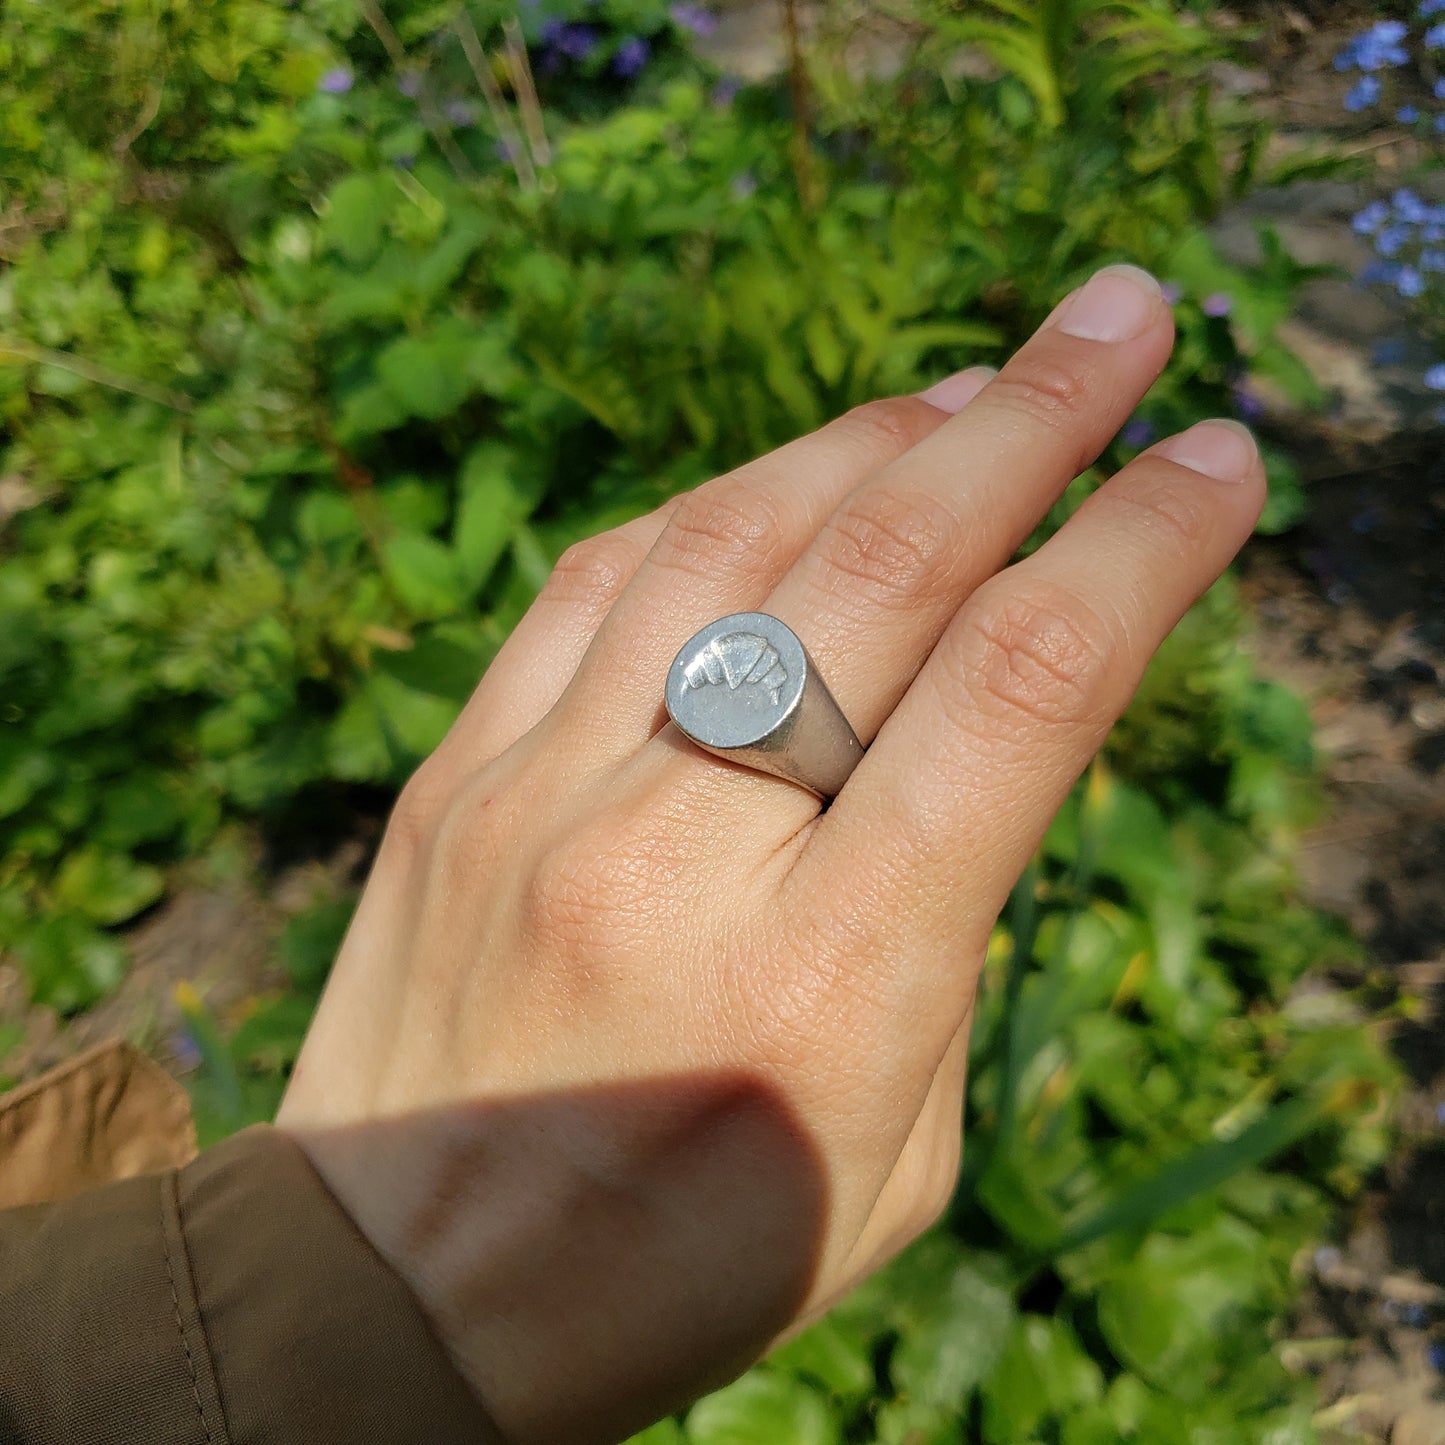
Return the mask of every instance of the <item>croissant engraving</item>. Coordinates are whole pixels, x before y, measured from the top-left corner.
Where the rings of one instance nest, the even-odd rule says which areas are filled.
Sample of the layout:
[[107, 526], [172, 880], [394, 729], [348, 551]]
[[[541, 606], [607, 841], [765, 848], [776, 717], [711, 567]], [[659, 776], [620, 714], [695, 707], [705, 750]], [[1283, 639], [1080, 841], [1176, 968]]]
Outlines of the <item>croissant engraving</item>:
[[777, 705], [781, 690], [789, 680], [778, 651], [763, 637], [749, 632], [736, 632], [714, 639], [684, 667], [685, 685], [689, 688], [724, 685], [735, 692], [742, 685], [759, 686], [768, 690], [772, 704]]

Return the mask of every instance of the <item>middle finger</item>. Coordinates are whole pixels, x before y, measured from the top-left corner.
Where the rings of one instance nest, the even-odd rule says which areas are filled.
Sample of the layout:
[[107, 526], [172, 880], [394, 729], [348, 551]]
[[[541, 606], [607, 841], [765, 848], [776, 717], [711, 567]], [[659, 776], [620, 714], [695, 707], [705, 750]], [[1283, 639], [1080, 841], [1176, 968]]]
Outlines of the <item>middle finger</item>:
[[[759, 609], [779, 617], [802, 639], [864, 744], [870, 741], [913, 680], [952, 617], [973, 590], [1003, 566], [1072, 479], [1092, 463], [1158, 376], [1173, 345], [1172, 318], [1157, 281], [1136, 267], [1108, 266], [1070, 297], [967, 408], [848, 494]], [[664, 731], [636, 762], [651, 781], [684, 786], [692, 796], [755, 786], [750, 774], [720, 765]], [[776, 790], [797, 795], [797, 807], [778, 817], [785, 837], [816, 803], [789, 783]], [[677, 621], [678, 646], [710, 617]]]

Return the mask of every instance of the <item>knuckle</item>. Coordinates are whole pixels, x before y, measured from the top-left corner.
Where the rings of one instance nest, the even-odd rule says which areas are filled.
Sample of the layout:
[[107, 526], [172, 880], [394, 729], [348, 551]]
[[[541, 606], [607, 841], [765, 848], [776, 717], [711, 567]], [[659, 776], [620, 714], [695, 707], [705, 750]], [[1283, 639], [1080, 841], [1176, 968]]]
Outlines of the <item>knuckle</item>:
[[1151, 543], [1175, 551], [1192, 552], [1207, 535], [1210, 528], [1207, 494], [1196, 488], [1192, 494], [1174, 483], [1169, 477], [1146, 477], [1134, 478], [1129, 486], [1105, 486], [1091, 500], [1094, 507], [1108, 521], [1112, 513], [1122, 524], [1143, 527]]
[[640, 560], [636, 550], [608, 533], [574, 543], [558, 559], [540, 594], [547, 601], [581, 605], [597, 609], [608, 607], [624, 589]]
[[844, 593], [861, 583], [869, 601], [913, 606], [919, 598], [945, 589], [954, 574], [963, 532], [956, 517], [941, 500], [924, 493], [870, 485], [842, 504], [820, 537], [815, 555], [822, 582], [831, 595], [839, 590], [835, 579], [840, 576], [849, 584]]
[[917, 444], [938, 427], [940, 420], [937, 410], [916, 397], [904, 396], [873, 400], [854, 407], [831, 425], [835, 432], [870, 461], [885, 461], [897, 457]]
[[412, 774], [404, 786], [394, 806], [387, 828], [388, 841], [408, 854], [415, 854], [423, 850], [438, 832], [455, 790], [455, 780], [442, 768], [435, 753]]
[[954, 654], [955, 664], [964, 670], [963, 687], [976, 699], [1043, 725], [1072, 727], [1095, 722], [1104, 711], [1119, 651], [1112, 628], [1094, 608], [1068, 588], [1035, 582], [1025, 589], [1013, 584], [995, 600], [980, 597], [964, 616], [964, 643]]
[[1053, 430], [1069, 430], [1085, 418], [1095, 403], [1092, 393], [1090, 369], [1079, 359], [1052, 348], [1035, 348], [1019, 354], [992, 383], [991, 395], [1001, 403], [1022, 410], [1030, 422], [1043, 425]]
[[654, 549], [653, 558], [662, 565], [690, 572], [713, 571], [720, 566], [741, 570], [766, 569], [776, 557], [783, 538], [782, 516], [775, 498], [739, 477], [727, 476], [710, 483], [685, 496], [675, 508]]

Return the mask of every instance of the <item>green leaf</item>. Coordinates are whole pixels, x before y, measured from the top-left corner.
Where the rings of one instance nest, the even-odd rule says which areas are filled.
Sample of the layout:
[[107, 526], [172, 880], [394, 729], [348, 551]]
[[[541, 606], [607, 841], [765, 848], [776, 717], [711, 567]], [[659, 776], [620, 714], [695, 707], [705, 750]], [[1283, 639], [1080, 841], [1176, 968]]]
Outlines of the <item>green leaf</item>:
[[686, 1445], [686, 1439], [682, 1426], [672, 1417], [657, 1422], [631, 1438], [624, 1445]]
[[120, 938], [102, 932], [74, 914], [64, 914], [35, 923], [17, 947], [34, 1001], [51, 1007], [64, 1014], [92, 1005], [118, 987], [126, 972], [127, 952]]
[[1059, 1255], [1068, 1253], [1106, 1235], [1147, 1225], [1171, 1210], [1218, 1187], [1240, 1170], [1260, 1165], [1297, 1141], [1319, 1123], [1320, 1107], [1315, 1101], [1299, 1097], [1272, 1109], [1232, 1139], [1210, 1141], [1200, 1145], [1127, 1190], [1109, 1204], [1080, 1213], [1066, 1229], [1055, 1250]]
[[339, 950], [354, 911], [356, 900], [349, 896], [316, 904], [288, 920], [280, 939], [280, 955], [287, 974], [298, 987], [313, 991], [320, 989]]
[[827, 1389], [833, 1396], [846, 1401], [861, 1400], [873, 1391], [876, 1385], [875, 1373], [871, 1359], [871, 1341], [853, 1322], [829, 1315], [769, 1355], [769, 1363], [773, 1368], [806, 1377]]
[[1213, 1229], [1185, 1238], [1156, 1234], [1104, 1279], [1099, 1294], [1099, 1324], [1114, 1354], [1150, 1382], [1184, 1399], [1197, 1398], [1215, 1378], [1237, 1328], [1239, 1307], [1254, 1294], [1260, 1262], [1259, 1236], [1243, 1223], [1219, 1215]]
[[22, 808], [56, 777], [58, 768], [54, 757], [17, 736], [0, 736], [0, 818], [11, 816]]
[[900, 1339], [890, 1362], [890, 1375], [899, 1389], [924, 1403], [961, 1409], [969, 1393], [992, 1369], [1001, 1352], [1014, 1317], [1014, 1300], [999, 1271], [987, 1273], [966, 1262], [953, 1269], [945, 1290], [922, 1319]]
[[530, 504], [515, 487], [511, 473], [516, 460], [509, 451], [489, 444], [472, 449], [463, 467], [461, 477], [461, 499], [453, 531], [453, 544], [463, 582], [473, 594], [486, 583], [506, 550], [516, 528], [530, 511]]
[[375, 256], [384, 234], [385, 224], [398, 193], [394, 180], [386, 175], [359, 174], [346, 177], [334, 188], [328, 199], [323, 225], [323, 235], [353, 265], [364, 264]]
[[694, 1405], [686, 1417], [686, 1438], [693, 1445], [817, 1445], [841, 1445], [840, 1425], [822, 1396], [799, 1381], [760, 1367]]
[[121, 853], [108, 852], [96, 847], [87, 847], [73, 853], [63, 862], [55, 881], [55, 893], [59, 902], [100, 924], [112, 925], [130, 918], [160, 897], [164, 890], [164, 876], [159, 868], [138, 863]]
[[463, 585], [456, 556], [451, 549], [431, 536], [415, 533], [404, 533], [388, 539], [383, 548], [382, 560], [386, 577], [400, 600], [419, 618], [444, 617], [458, 612], [466, 601], [466, 590]]
[[185, 820], [185, 812], [172, 779], [157, 770], [139, 770], [133, 774], [109, 783], [102, 794], [100, 816], [92, 834], [93, 840], [104, 848], [120, 851], [171, 837], [181, 828]]
[[469, 355], [467, 346], [453, 335], [412, 336], [404, 335], [387, 346], [375, 360], [377, 377], [397, 404], [409, 415], [432, 421], [440, 420], [458, 409], [469, 393], [472, 383], [468, 371]]

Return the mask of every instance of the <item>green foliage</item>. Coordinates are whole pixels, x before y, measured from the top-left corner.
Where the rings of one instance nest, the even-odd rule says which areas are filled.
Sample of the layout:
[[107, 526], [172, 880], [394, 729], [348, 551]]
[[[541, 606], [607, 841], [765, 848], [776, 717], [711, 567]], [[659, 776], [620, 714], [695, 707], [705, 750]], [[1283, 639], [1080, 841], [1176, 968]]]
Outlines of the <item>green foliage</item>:
[[[861, 78], [826, 32], [813, 58], [813, 126], [798, 135], [781, 85], [748, 86], [729, 101], [687, 50], [663, 0], [570, 0], [521, 14], [542, 101], [530, 110], [507, 5], [474, 4], [478, 54], [469, 55], [453, 4], [387, 0], [395, 35], [372, 33], [354, 1], [59, 0], [0, 10], [0, 517], [0, 946], [18, 957], [36, 997], [64, 1011], [87, 1007], [124, 975], [124, 924], [161, 897], [170, 864], [208, 851], [237, 818], [282, 833], [353, 785], [390, 792], [438, 741], [562, 548], [864, 400], [1004, 355], [1101, 262], [1137, 260], [1179, 287], [1179, 348], [1139, 419], [1162, 431], [1223, 411], [1251, 367], [1308, 401], [1314, 384], [1273, 335], [1306, 271], [1264, 233], [1262, 265], [1240, 272], [1208, 245], [1204, 223], [1259, 175], [1263, 128], [1206, 86], [1227, 40], [1165, 0], [919, 3], [914, 51], [889, 78]], [[1290, 840], [1313, 806], [1309, 720], [1290, 695], [1253, 677], [1231, 589], [1222, 586], [1186, 619], [1019, 889], [994, 941], [975, 1034], [964, 1180], [945, 1226], [754, 1373], [643, 1437], [649, 1441], [1023, 1442], [1308, 1440], [1308, 1409], [1267, 1348], [1294, 1251], [1380, 1154], [1388, 1070], [1368, 1036], [1292, 1015], [1292, 983], [1342, 942], [1291, 897]], [[289, 986], [220, 1021], [183, 987], [203, 1141], [273, 1111], [351, 907], [343, 900], [294, 919], [279, 946]], [[1270, 528], [1295, 518], [1302, 502], [1286, 460], [1271, 458]], [[588, 45], [549, 53], [548, 19], [588, 26]], [[1074, 485], [1031, 545], [1060, 524], [1097, 478]], [[652, 58], [635, 80], [617, 62], [640, 39]], [[478, 75], [501, 97], [500, 123], [478, 94]]]

